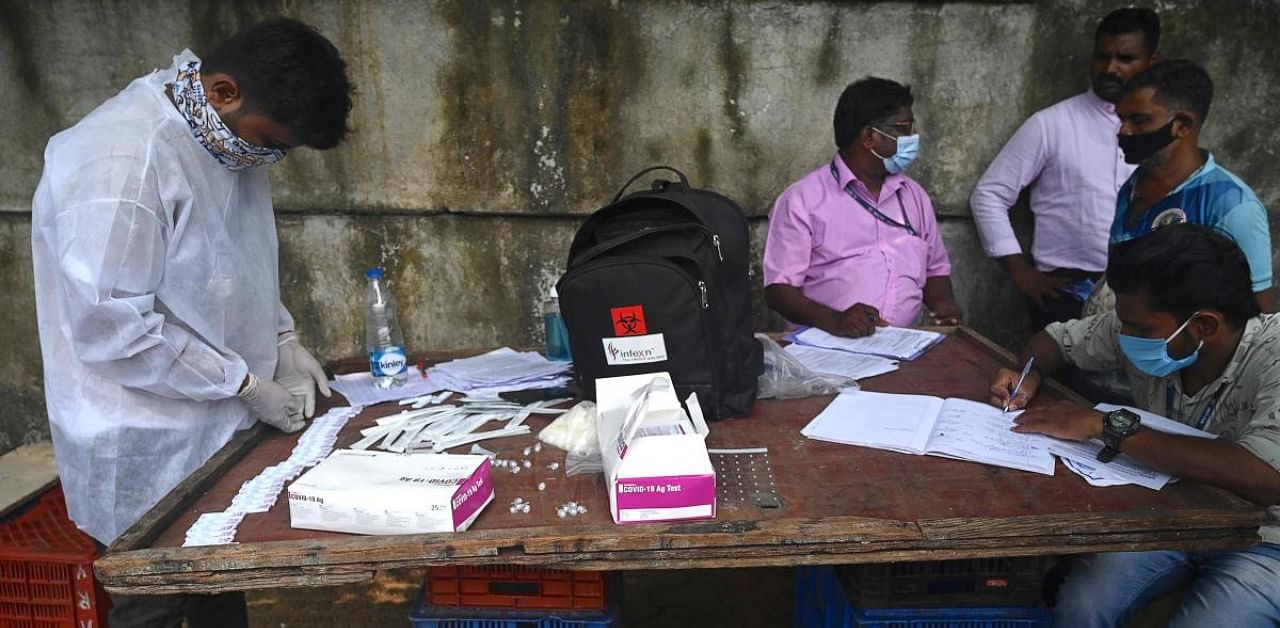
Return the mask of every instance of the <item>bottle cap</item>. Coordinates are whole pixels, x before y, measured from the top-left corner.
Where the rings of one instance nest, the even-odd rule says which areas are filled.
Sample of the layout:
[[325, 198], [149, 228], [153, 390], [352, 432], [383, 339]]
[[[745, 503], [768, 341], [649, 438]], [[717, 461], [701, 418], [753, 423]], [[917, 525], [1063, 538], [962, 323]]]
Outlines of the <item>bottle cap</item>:
[[372, 267], [367, 270], [365, 276], [370, 279], [379, 279], [384, 276], [384, 272], [382, 268], [378, 267]]

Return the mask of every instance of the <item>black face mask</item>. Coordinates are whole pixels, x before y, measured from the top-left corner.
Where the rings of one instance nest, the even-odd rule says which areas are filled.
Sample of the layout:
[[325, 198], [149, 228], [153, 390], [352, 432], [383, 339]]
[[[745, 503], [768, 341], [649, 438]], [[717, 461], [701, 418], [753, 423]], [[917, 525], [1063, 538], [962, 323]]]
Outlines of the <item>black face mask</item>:
[[1159, 129], [1147, 133], [1128, 135], [1118, 135], [1119, 146], [1123, 153], [1125, 162], [1129, 164], [1139, 164], [1173, 142], [1172, 125], [1175, 119], [1171, 119], [1168, 123]]

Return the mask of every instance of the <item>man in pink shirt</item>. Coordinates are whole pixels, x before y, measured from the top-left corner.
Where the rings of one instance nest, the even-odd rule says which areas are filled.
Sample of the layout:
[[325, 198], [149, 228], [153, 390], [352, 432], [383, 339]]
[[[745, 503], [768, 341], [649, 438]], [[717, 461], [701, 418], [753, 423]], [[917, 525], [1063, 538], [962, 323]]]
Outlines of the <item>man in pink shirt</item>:
[[[1020, 290], [1030, 299], [1033, 325], [1037, 330], [1052, 322], [1079, 318], [1084, 300], [1106, 267], [1109, 230], [1116, 211], [1116, 194], [1135, 168], [1125, 163], [1116, 138], [1121, 123], [1114, 110], [1124, 84], [1155, 61], [1160, 29], [1158, 14], [1148, 8], [1126, 8], [1111, 12], [1098, 24], [1091, 61], [1092, 89], [1036, 113], [1021, 126], [984, 173], [969, 201], [986, 254], [999, 260]], [[1034, 223], [1033, 262], [1023, 252], [1010, 223], [1009, 213], [1022, 190], [1029, 186]]]
[[767, 304], [794, 324], [818, 327], [832, 334], [854, 337], [870, 335], [880, 325], [910, 326], [917, 323], [923, 306], [929, 307], [935, 324], [958, 324], [963, 315], [952, 294], [949, 260], [929, 196], [917, 182], [901, 174], [917, 155], [919, 137], [915, 131], [910, 88], [886, 79], [869, 77], [850, 84], [841, 95], [834, 116], [835, 141], [839, 151], [831, 160], [787, 188], [778, 198], [771, 213], [764, 255], [765, 296]]

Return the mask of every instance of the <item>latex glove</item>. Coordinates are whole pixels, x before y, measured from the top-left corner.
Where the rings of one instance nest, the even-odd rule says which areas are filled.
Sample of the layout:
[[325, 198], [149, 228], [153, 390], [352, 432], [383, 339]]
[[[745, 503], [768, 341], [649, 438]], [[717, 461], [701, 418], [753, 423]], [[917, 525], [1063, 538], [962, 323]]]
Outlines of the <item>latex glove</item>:
[[305, 418], [311, 418], [314, 414], [316, 388], [327, 398], [331, 395], [327, 379], [320, 364], [300, 343], [296, 333], [291, 331], [280, 335], [278, 342], [278, 361], [274, 379], [288, 391], [302, 400], [303, 404], [302, 412]]
[[286, 433], [294, 433], [306, 425], [301, 412], [302, 402], [277, 382], [261, 380], [251, 372], [248, 376], [249, 381], [237, 395], [247, 404], [252, 415], [258, 419]]

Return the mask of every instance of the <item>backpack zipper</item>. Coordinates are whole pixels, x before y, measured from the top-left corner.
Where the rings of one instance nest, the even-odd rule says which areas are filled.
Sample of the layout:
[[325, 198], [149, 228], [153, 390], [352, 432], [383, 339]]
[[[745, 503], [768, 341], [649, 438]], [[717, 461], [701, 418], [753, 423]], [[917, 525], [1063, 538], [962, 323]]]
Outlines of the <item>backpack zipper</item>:
[[721, 248], [720, 238], [718, 234], [712, 234], [712, 241], [714, 246], [716, 250], [719, 261], [723, 262], [724, 260], [722, 253]]
[[700, 293], [700, 300], [702, 308], [705, 309], [709, 308], [707, 285], [705, 281], [701, 280], [697, 282]]
[[705, 226], [694, 223], [678, 223], [680, 224], [665, 225], [654, 227], [645, 227], [639, 230], [600, 243], [580, 253], [575, 259], [570, 262], [570, 266], [577, 266], [587, 262], [610, 250], [642, 238], [658, 233], [665, 233], [683, 231], [695, 231], [707, 235], [707, 230]]

